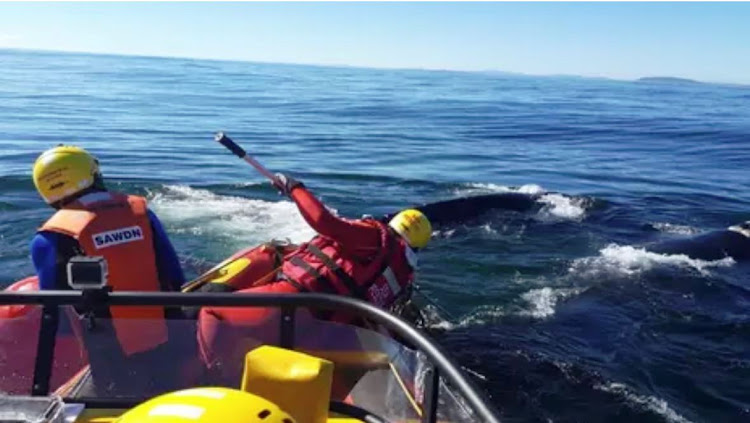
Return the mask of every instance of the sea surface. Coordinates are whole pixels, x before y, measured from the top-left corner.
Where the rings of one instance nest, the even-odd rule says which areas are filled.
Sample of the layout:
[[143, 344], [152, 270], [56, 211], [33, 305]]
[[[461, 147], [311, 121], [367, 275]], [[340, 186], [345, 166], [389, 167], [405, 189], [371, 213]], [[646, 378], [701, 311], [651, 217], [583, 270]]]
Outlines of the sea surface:
[[244, 247], [275, 238], [303, 241], [313, 235], [294, 207], [253, 170], [211, 140], [215, 131], [224, 130], [267, 167], [296, 176], [341, 216], [380, 215], [415, 204], [484, 193], [515, 191], [541, 194], [542, 209], [529, 213], [495, 212], [473, 221], [436, 229], [434, 240], [421, 256], [420, 289], [435, 316], [436, 337], [488, 394], [506, 421], [565, 422], [750, 422], [750, 265], [728, 259], [709, 261], [647, 253], [644, 244], [694, 235], [750, 219], [750, 86], [655, 82], [439, 71], [370, 69], [0, 50], [0, 280], [5, 285], [33, 273], [27, 246], [36, 228], [52, 213], [33, 190], [31, 164], [42, 151], [59, 143], [79, 144], [98, 156], [110, 188], [146, 195], [179, 252], [190, 276]]

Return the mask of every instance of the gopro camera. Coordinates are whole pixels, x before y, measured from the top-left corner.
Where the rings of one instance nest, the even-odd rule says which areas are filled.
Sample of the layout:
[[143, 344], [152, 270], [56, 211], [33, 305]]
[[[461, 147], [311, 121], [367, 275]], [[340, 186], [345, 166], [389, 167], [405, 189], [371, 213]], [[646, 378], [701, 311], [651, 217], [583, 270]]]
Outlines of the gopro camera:
[[107, 285], [108, 271], [107, 261], [102, 257], [75, 256], [68, 261], [67, 268], [68, 285], [72, 288], [76, 290], [99, 289], [103, 288]]

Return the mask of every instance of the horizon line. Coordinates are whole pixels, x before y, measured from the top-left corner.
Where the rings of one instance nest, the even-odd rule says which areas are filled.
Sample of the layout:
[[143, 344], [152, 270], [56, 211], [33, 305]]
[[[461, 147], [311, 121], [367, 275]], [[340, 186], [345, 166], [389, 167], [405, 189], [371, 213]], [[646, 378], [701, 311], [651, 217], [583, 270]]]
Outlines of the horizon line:
[[645, 75], [634, 78], [618, 78], [609, 76], [573, 74], [543, 74], [529, 73], [496, 69], [458, 69], [418, 67], [386, 66], [376, 66], [341, 64], [311, 63], [255, 60], [247, 59], [231, 59], [223, 58], [156, 55], [132, 53], [86, 51], [76, 50], [60, 50], [24, 47], [0, 46], [0, 51], [5, 50], [46, 53], [53, 53], [140, 58], [203, 61], [259, 64], [297, 66], [377, 70], [444, 72], [469, 73], [493, 73], [519, 77], [562, 78], [575, 78], [605, 80], [620, 82], [637, 82], [642, 79], [654, 78], [679, 79], [689, 82], [704, 84], [749, 87], [750, 83], [697, 80], [693, 78], [673, 75]]

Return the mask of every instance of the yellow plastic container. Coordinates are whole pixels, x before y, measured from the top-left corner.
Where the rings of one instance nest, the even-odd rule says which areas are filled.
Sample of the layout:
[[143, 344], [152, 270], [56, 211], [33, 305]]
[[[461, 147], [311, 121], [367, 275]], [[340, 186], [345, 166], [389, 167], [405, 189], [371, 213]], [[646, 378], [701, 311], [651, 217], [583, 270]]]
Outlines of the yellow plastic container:
[[297, 423], [327, 423], [333, 372], [333, 362], [298, 352], [271, 346], [261, 346], [246, 354], [244, 372], [241, 386], [242, 390], [265, 398], [273, 402], [295, 419]]

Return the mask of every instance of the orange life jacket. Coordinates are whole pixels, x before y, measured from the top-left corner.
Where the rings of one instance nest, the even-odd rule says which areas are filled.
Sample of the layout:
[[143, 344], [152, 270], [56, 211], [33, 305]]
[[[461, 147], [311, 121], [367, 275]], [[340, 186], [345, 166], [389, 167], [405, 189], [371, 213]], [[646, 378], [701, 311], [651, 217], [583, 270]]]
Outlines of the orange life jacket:
[[[142, 197], [106, 192], [89, 194], [66, 206], [51, 217], [39, 230], [66, 234], [76, 239], [86, 256], [104, 256], [108, 266], [108, 283], [114, 291], [152, 291], [168, 290], [159, 281], [150, 222], [147, 213], [146, 200]], [[118, 342], [126, 356], [150, 350], [168, 340], [164, 309], [159, 307], [110, 307], [110, 313]]]
[[364, 220], [377, 228], [380, 234], [380, 246], [374, 256], [368, 259], [343, 255], [341, 246], [336, 241], [328, 237], [318, 236], [285, 257], [282, 267], [283, 278], [302, 291], [336, 294], [354, 297], [368, 302], [382, 308], [387, 308], [392, 305], [413, 281], [414, 272], [407, 260], [406, 251], [408, 247], [403, 239], [382, 223], [373, 219]]

